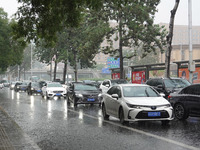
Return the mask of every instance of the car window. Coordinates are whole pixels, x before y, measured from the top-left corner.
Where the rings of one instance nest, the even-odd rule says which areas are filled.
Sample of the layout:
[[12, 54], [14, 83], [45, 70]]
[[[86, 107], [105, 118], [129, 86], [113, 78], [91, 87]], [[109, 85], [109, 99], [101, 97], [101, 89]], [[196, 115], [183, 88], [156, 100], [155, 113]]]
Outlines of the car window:
[[183, 88], [188, 86], [192, 84], [188, 81], [183, 79], [173, 79], [171, 80], [175, 81], [176, 85], [176, 87]]
[[96, 86], [92, 85], [82, 84], [75, 84], [74, 86], [74, 90], [77, 91], [94, 91], [98, 90]]
[[116, 87], [114, 86], [115, 87], [111, 87], [107, 92], [107, 94], [111, 95], [114, 94]]
[[200, 92], [199, 88], [200, 90], [200, 85], [194, 85], [190, 86], [186, 88], [182, 91], [182, 94], [189, 94], [196, 95], [200, 95], [200, 94], [199, 90]]
[[105, 81], [101, 84], [104, 85], [104, 86], [108, 84], [109, 84], [110, 86], [109, 81]]
[[125, 84], [129, 82], [126, 80], [120, 79], [122, 80], [111, 80], [112, 85], [121, 84]]
[[47, 84], [47, 87], [62, 87], [62, 85], [58, 83], [51, 83]]
[[126, 86], [124, 87], [123, 88], [123, 96], [126, 97], [159, 97], [159, 94], [154, 91], [151, 87], [141, 86]]
[[170, 79], [165, 79], [164, 82], [166, 88], [172, 88], [176, 87], [176, 85], [175, 81], [174, 81]]

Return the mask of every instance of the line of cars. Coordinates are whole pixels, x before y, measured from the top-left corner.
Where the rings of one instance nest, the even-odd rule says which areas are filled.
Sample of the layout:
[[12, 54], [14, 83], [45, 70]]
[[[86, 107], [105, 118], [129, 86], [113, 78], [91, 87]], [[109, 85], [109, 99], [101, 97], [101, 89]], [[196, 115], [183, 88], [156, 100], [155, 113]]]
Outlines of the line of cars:
[[[101, 106], [104, 119], [108, 119], [110, 115], [119, 118], [122, 124], [126, 123], [130, 121], [137, 121], [160, 120], [164, 124], [168, 124], [170, 120], [174, 119], [174, 114], [177, 119], [182, 120], [186, 119], [190, 116], [200, 116], [200, 89], [200, 84], [192, 85], [186, 80], [178, 78], [154, 78], [147, 81], [145, 85], [143, 84], [135, 84], [129, 83], [125, 80], [104, 80], [100, 85], [96, 85], [91, 82], [72, 82], [66, 87], [62, 87], [62, 85], [56, 82], [46, 82], [41, 84], [43, 87], [39, 89], [33, 87], [33, 83], [30, 89], [35, 90], [34, 92], [27, 89], [28, 94], [30, 95], [37, 92], [41, 93], [42, 97], [52, 98], [54, 96], [66, 98], [68, 103], [72, 103], [75, 108], [80, 104], [97, 104]], [[40, 87], [39, 83], [37, 86]]]

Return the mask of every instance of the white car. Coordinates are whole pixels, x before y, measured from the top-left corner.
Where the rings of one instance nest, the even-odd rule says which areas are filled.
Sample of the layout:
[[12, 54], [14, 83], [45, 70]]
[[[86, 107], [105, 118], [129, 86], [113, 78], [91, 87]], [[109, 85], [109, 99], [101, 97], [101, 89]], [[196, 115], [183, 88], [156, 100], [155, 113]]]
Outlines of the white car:
[[42, 97], [46, 96], [47, 100], [48, 98], [52, 98], [56, 96], [58, 97], [62, 97], [66, 98], [66, 90], [60, 83], [56, 82], [47, 82], [45, 86], [42, 87]]
[[115, 79], [109, 80], [111, 79], [107, 79], [105, 80], [101, 83], [99, 88], [102, 90], [102, 93], [106, 93], [111, 86], [118, 84], [124, 84], [128, 83], [128, 81], [124, 79]]
[[156, 90], [151, 87], [147, 85], [137, 84], [121, 84], [113, 86], [108, 90], [108, 92], [104, 94], [103, 95], [102, 108], [102, 112], [104, 119], [108, 119], [110, 115], [120, 119], [120, 121], [122, 124], [126, 123], [130, 121], [143, 121], [158, 120], [162, 121], [162, 124], [168, 124], [170, 120], [174, 119], [173, 114], [173, 109], [169, 102], [166, 99], [159, 95], [159, 94]]

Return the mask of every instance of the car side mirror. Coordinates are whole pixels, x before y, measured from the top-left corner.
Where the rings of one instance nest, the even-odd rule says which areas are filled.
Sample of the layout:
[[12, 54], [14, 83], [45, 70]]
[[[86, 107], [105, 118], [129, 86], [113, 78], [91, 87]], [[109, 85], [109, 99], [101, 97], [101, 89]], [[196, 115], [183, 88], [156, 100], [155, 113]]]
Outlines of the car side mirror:
[[165, 94], [164, 93], [160, 93], [161, 98], [162, 97], [165, 97]]
[[111, 95], [113, 99], [114, 97], [117, 101], [119, 97], [118, 94], [113, 94]]

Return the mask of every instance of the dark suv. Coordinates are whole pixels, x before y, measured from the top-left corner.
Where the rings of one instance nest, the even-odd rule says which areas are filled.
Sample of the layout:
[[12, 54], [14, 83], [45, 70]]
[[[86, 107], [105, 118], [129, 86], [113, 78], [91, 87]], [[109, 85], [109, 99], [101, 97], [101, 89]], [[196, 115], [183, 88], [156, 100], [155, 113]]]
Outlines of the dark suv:
[[146, 84], [151, 86], [155, 89], [160, 93], [164, 93], [165, 94], [165, 98], [168, 98], [169, 94], [172, 93], [176, 92], [182, 89], [187, 86], [191, 85], [191, 83], [185, 79], [179, 78], [152, 78], [148, 80], [147, 80]]

